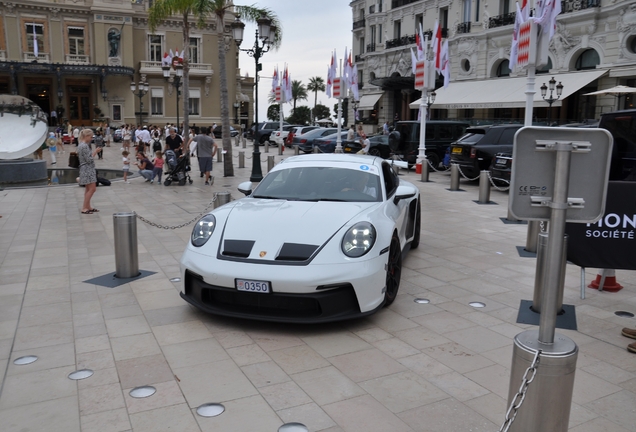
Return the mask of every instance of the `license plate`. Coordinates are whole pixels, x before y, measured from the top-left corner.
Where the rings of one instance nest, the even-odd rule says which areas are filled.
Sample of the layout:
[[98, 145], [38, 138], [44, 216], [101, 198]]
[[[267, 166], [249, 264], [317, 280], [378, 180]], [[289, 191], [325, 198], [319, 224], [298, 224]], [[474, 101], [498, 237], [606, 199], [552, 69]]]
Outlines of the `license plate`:
[[502, 165], [506, 165], [507, 161], [506, 159], [502, 158], [497, 158], [495, 163], [498, 164]]
[[461, 154], [462, 152], [462, 148], [460, 147], [453, 147], [452, 150], [452, 154]]
[[344, 152], [351, 152], [351, 148], [347, 147], [345, 147], [344, 150]]
[[261, 293], [270, 293], [270, 286], [269, 282], [265, 281], [249, 280], [237, 279], [235, 280], [237, 290], [242, 291], [254, 292]]

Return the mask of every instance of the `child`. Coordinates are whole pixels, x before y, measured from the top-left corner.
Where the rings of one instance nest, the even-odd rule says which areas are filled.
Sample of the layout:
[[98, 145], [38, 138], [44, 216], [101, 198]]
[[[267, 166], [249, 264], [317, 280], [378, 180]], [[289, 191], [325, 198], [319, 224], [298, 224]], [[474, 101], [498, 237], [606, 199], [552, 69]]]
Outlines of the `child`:
[[122, 157], [123, 166], [123, 170], [124, 174], [123, 178], [125, 183], [129, 184], [131, 182], [127, 180], [127, 178], [130, 167], [130, 162], [128, 158], [129, 152], [125, 150], [122, 153], [123, 159]]
[[162, 152], [160, 151], [156, 151], [155, 153], [156, 157], [153, 161], [154, 166], [153, 170], [153, 174], [152, 181], [154, 181], [155, 176], [158, 177], [158, 183], [156, 184], [160, 185], [161, 184], [161, 180], [164, 163], [164, 161], [162, 157]]

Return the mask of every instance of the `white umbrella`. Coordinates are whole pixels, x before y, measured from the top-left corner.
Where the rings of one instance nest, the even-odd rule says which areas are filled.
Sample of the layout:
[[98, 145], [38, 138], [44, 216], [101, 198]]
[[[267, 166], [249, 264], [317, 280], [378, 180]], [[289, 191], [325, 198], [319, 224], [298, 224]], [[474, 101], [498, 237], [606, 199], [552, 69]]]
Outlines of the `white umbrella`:
[[332, 123], [333, 121], [331, 119], [327, 118], [322, 118], [324, 119], [317, 120], [317, 123], [323, 124], [326, 123]]
[[620, 96], [625, 94], [636, 93], [636, 88], [620, 85], [614, 87], [585, 94], [585, 96], [598, 95], [609, 95]]

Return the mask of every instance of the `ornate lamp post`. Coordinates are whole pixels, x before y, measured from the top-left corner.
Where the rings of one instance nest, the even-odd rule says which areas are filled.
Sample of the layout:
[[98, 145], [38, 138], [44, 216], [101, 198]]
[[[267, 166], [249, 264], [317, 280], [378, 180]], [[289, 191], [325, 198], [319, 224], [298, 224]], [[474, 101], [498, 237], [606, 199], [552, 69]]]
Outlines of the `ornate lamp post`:
[[430, 120], [430, 108], [431, 106], [434, 102], [436, 97], [436, 93], [434, 91], [430, 93], [427, 93], [427, 99], [426, 103], [427, 107], [427, 119]]
[[[163, 65], [162, 67], [163, 75], [167, 82], [173, 86], [176, 91], [176, 117], [177, 121], [176, 126], [178, 131], [180, 129], [179, 114], [179, 104], [180, 88], [182, 84], [183, 70], [183, 65], [178, 57], [174, 57], [170, 65]], [[175, 74], [172, 78], [171, 73], [174, 69]]]
[[[547, 120], [549, 126], [551, 122], [551, 105], [555, 102], [561, 97], [564, 86], [560, 82], [555, 87], [556, 81], [553, 76], [549, 82], [548, 81], [549, 87], [544, 83], [540, 88], [542, 97], [549, 105]], [[547, 92], [548, 88], [550, 92], [550, 96], [546, 98]], [[553, 97], [553, 93], [556, 87], [556, 98]]]
[[143, 102], [142, 100], [143, 96], [147, 94], [149, 90], [149, 86], [147, 82], [140, 81], [137, 86], [133, 80], [130, 85], [131, 90], [135, 96], [139, 97], [140, 102], [139, 115], [139, 125], [143, 124], [142, 123]]
[[[271, 20], [263, 16], [257, 20], [256, 38], [253, 47], [248, 49], [241, 49], [240, 46], [243, 40], [244, 30], [245, 25], [238, 17], [232, 25], [233, 38], [239, 50], [245, 52], [255, 59], [256, 68], [255, 81], [255, 102], [254, 106], [255, 118], [254, 123], [258, 129], [258, 85], [259, 79], [258, 74], [262, 67], [259, 61], [263, 54], [269, 51], [271, 42], [270, 35], [274, 35], [276, 31], [275, 27], [271, 25]], [[260, 159], [259, 142], [254, 138], [253, 165], [250, 181], [255, 182], [260, 182], [263, 178]], [[259, 45], [259, 39], [263, 42]]]

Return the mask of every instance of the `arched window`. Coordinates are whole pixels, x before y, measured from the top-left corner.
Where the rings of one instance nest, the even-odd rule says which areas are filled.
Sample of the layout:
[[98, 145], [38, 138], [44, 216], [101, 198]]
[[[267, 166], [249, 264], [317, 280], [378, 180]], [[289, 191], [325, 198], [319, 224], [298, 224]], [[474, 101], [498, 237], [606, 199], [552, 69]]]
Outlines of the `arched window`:
[[575, 69], [578, 71], [580, 70], [595, 69], [600, 63], [600, 59], [598, 53], [593, 49], [588, 49], [582, 53], [578, 58], [575, 65]]
[[550, 69], [554, 68], [553, 67], [551, 59], [549, 58], [548, 64], [541, 68], [536, 70], [536, 74], [542, 74], [549, 73]]
[[509, 76], [510, 74], [509, 61], [507, 60], [502, 60], [504, 61], [500, 62], [497, 68], [496, 75], [498, 77], [502, 77]]

